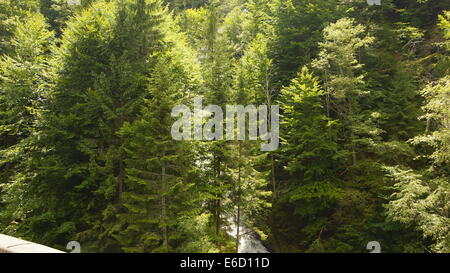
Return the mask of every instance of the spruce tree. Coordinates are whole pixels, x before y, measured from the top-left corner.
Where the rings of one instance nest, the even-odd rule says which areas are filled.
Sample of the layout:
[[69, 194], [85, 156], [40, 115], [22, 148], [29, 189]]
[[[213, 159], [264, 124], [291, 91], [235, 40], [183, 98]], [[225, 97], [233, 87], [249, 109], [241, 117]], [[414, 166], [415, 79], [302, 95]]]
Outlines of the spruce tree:
[[278, 232], [288, 232], [299, 236], [301, 247], [306, 250], [316, 243], [320, 243], [321, 233], [329, 226], [332, 208], [336, 206], [337, 200], [342, 197], [339, 181], [336, 177], [337, 164], [340, 158], [337, 141], [338, 121], [329, 119], [326, 115], [324, 104], [325, 93], [318, 80], [305, 66], [292, 81], [290, 85], [282, 89], [279, 97], [282, 114], [281, 132], [283, 141], [280, 155], [287, 174], [285, 178], [287, 182], [280, 191], [284, 193], [277, 206], [277, 210], [289, 208], [290, 218], [297, 219], [287, 226], [280, 220], [277, 228]]
[[[424, 239], [431, 239], [432, 243], [422, 245], [426, 250], [436, 252], [448, 252], [450, 248], [450, 233], [449, 229], [450, 223], [449, 215], [450, 179], [450, 119], [450, 78], [446, 75], [436, 81], [427, 85], [421, 92], [426, 103], [423, 107], [425, 115], [421, 118], [427, 122], [427, 132], [412, 139], [412, 143], [429, 147], [430, 152], [423, 154], [428, 163], [425, 169], [417, 171], [401, 166], [388, 168], [388, 175], [395, 183], [394, 188], [395, 190], [387, 207], [388, 220], [402, 223], [415, 229], [420, 232]], [[448, 49], [450, 34], [449, 12], [440, 17], [440, 25], [443, 29], [447, 48]]]
[[30, 151], [35, 149], [34, 141], [36, 136], [37, 122], [38, 118], [42, 112], [42, 104], [48, 84], [48, 70], [49, 50], [54, 38], [53, 33], [49, 31], [44, 17], [40, 13], [27, 12], [22, 19], [18, 19], [10, 44], [11, 54], [1, 56], [0, 65], [0, 195], [3, 209], [0, 214], [2, 228], [14, 235], [18, 228], [12, 222], [23, 219], [27, 207], [34, 201], [27, 200], [23, 193], [27, 191], [20, 172], [24, 170], [29, 162]]
[[27, 12], [37, 12], [38, 10], [39, 4], [37, 0], [25, 0], [21, 1], [7, 0], [1, 0], [0, 3], [0, 55], [7, 54], [11, 53], [11, 46], [10, 41], [13, 37], [16, 26], [19, 21], [17, 19], [25, 17]]
[[[122, 142], [118, 133], [125, 122], [133, 121], [137, 116], [147, 92], [147, 76], [150, 70], [149, 62], [153, 54], [162, 48], [162, 34], [160, 28], [163, 14], [158, 1], [124, 0], [117, 2], [98, 2], [75, 18], [68, 22], [68, 27], [62, 38], [61, 45], [54, 48], [54, 56], [51, 62], [53, 69], [51, 73], [51, 90], [45, 97], [45, 111], [39, 122], [41, 126], [37, 140], [38, 149], [32, 157], [28, 171], [33, 171], [34, 175], [24, 172], [30, 188], [39, 188], [29, 193], [39, 201], [27, 216], [26, 224], [37, 233], [47, 234], [47, 244], [64, 245], [71, 239], [78, 239], [84, 246], [86, 250], [107, 251], [120, 251], [117, 243], [111, 235], [116, 213], [123, 189], [124, 175], [124, 157], [120, 149]], [[43, 228], [39, 230], [32, 225], [38, 225]]]
[[[232, 75], [231, 77], [233, 59], [230, 50], [222, 45], [227, 42], [223, 34], [218, 31], [222, 25], [223, 18], [220, 9], [220, 5], [218, 1], [212, 1], [208, 7], [206, 26], [203, 43], [204, 47], [199, 56], [202, 60], [202, 68], [204, 71], [204, 104], [212, 104], [217, 105], [225, 109], [225, 105], [229, 102], [229, 94], [232, 82]], [[208, 207], [213, 217], [212, 224], [215, 230], [216, 242], [219, 248], [226, 244], [223, 227], [227, 225], [226, 219], [227, 209], [224, 204], [226, 200], [226, 196], [229, 191], [231, 186], [231, 182], [229, 170], [229, 149], [225, 140], [215, 140], [206, 143], [206, 151], [205, 159], [208, 163], [207, 172], [209, 176], [206, 181], [208, 189], [212, 197], [208, 203]]]
[[193, 209], [188, 199], [194, 196], [194, 184], [188, 180], [194, 162], [191, 144], [187, 142], [174, 140], [171, 135], [171, 126], [175, 120], [171, 115], [172, 108], [184, 100], [184, 89], [190, 85], [189, 71], [180, 63], [173, 59], [173, 54], [163, 52], [159, 54], [157, 62], [153, 68], [149, 82], [149, 98], [142, 109], [140, 117], [132, 123], [125, 124], [120, 133], [123, 139], [123, 149], [126, 156], [125, 165], [125, 172], [126, 176], [121, 204], [124, 209], [117, 216], [118, 222], [116, 235], [123, 250], [127, 252], [171, 252], [176, 251], [180, 240], [181, 234], [175, 232], [178, 227], [178, 219]]

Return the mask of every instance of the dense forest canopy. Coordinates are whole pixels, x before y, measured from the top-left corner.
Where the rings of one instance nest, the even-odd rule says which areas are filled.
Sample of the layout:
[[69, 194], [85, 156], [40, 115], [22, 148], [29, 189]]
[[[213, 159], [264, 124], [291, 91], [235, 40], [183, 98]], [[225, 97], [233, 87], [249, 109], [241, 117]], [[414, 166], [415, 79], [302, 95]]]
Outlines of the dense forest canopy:
[[[379, 241], [383, 252], [450, 252], [450, 0], [381, 0], [380, 5], [364, 0], [171, 0], [0, 0], [0, 232], [64, 250], [68, 241], [79, 241], [84, 252], [237, 252], [245, 232], [251, 231], [269, 252], [367, 252], [366, 246], [369, 241]], [[280, 105], [280, 147], [274, 151], [260, 151], [261, 140], [208, 140], [176, 141], [170, 133], [176, 119], [171, 113], [176, 105], [192, 105], [196, 97], [202, 98], [204, 105]]]

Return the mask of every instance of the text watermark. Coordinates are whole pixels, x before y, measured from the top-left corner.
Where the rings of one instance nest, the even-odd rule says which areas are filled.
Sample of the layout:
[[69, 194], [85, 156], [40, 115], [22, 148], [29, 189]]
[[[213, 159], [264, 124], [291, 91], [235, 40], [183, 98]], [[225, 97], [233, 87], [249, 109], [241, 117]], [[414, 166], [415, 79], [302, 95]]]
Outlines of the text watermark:
[[[248, 139], [254, 141], [261, 140], [265, 142], [261, 144], [261, 151], [274, 151], [278, 149], [279, 145], [279, 105], [273, 105], [269, 107], [265, 104], [258, 107], [252, 105], [245, 106], [239, 105], [226, 105], [226, 114], [219, 105], [209, 105], [203, 109], [203, 99], [198, 97], [194, 99], [194, 112], [187, 105], [178, 105], [172, 109], [172, 117], [181, 117], [173, 124], [171, 132], [173, 139], [178, 141], [185, 140], [225, 140], [229, 141], [236, 140], [246, 140], [248, 135]], [[248, 124], [248, 134], [246, 132]], [[224, 130], [226, 136], [224, 138]]]

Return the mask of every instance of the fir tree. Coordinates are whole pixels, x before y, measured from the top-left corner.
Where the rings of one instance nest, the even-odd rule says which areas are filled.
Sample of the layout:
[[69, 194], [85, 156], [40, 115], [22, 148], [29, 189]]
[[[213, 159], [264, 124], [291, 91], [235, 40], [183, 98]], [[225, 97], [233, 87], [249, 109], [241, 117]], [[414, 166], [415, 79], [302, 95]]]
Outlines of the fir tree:
[[340, 184], [336, 178], [336, 169], [340, 156], [337, 141], [338, 121], [327, 119], [325, 106], [323, 105], [325, 93], [320, 86], [318, 79], [305, 66], [292, 81], [290, 85], [282, 89], [279, 100], [281, 105], [283, 120], [281, 128], [283, 142], [280, 154], [285, 170], [289, 176], [285, 178], [287, 182], [281, 191], [284, 193], [282, 198], [277, 205], [277, 209], [290, 208], [291, 217], [298, 219], [292, 222], [294, 226], [286, 226], [280, 223], [278, 229], [301, 229], [294, 234], [300, 233], [302, 248], [309, 248], [315, 240], [320, 240], [322, 231], [326, 230], [330, 220], [330, 210], [336, 206], [336, 202], [341, 196]]
[[41, 14], [29, 12], [22, 19], [18, 20], [11, 43], [11, 54], [2, 56], [0, 60], [0, 148], [1, 152], [0, 163], [0, 188], [5, 191], [5, 196], [1, 196], [5, 204], [0, 217], [6, 221], [0, 224], [13, 235], [17, 228], [11, 221], [22, 219], [25, 215], [23, 214], [30, 200], [21, 201], [26, 187], [19, 172], [23, 171], [29, 160], [29, 151], [34, 149], [35, 131], [38, 127], [37, 121], [42, 109], [42, 104], [48, 81], [48, 63], [50, 46], [53, 42], [53, 33], [49, 31], [45, 19]]
[[189, 72], [168, 53], [162, 53], [153, 69], [149, 84], [149, 98], [144, 106], [140, 117], [131, 124], [125, 124], [121, 131], [124, 141], [123, 148], [126, 154], [126, 174], [125, 189], [121, 203], [125, 211], [117, 216], [119, 224], [117, 228], [117, 237], [124, 251], [129, 252], [169, 252], [176, 251], [182, 234], [176, 233], [179, 218], [193, 209], [188, 199], [194, 195], [194, 184], [188, 180], [190, 171], [192, 170], [193, 158], [192, 148], [189, 142], [174, 141], [171, 135], [171, 127], [174, 121], [171, 115], [171, 109], [184, 99], [183, 89], [190, 86]]
[[[28, 176], [30, 188], [37, 187], [46, 193], [41, 200], [27, 217], [27, 223], [32, 227], [34, 222], [45, 228], [42, 232], [49, 235], [48, 242], [64, 244], [77, 234], [79, 240], [83, 242], [87, 251], [94, 249], [98, 250], [117, 251], [118, 247], [111, 234], [117, 208], [123, 190], [124, 174], [124, 159], [120, 150], [121, 140], [117, 134], [125, 122], [134, 120], [138, 114], [147, 90], [146, 76], [149, 72], [148, 60], [161, 46], [161, 34], [158, 28], [161, 24], [161, 9], [158, 1], [126, 0], [115, 3], [98, 2], [68, 23], [68, 30], [64, 33], [60, 47], [54, 48], [54, 52], [51, 90], [46, 97], [45, 113], [39, 122], [42, 127], [39, 132], [38, 145], [42, 147], [32, 158], [36, 175]], [[41, 194], [37, 191], [29, 194]]]

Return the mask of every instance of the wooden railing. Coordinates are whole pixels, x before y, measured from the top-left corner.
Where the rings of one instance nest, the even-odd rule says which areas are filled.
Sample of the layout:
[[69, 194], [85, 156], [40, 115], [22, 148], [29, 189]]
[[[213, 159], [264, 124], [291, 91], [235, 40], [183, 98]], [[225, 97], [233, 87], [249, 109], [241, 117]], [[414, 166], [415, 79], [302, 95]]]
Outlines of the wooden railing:
[[0, 253], [63, 253], [65, 252], [42, 245], [37, 244], [16, 238], [9, 236], [0, 234]]

